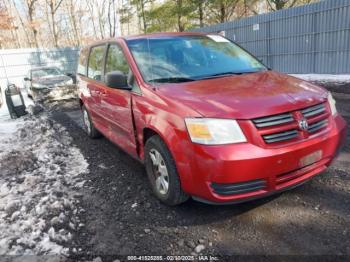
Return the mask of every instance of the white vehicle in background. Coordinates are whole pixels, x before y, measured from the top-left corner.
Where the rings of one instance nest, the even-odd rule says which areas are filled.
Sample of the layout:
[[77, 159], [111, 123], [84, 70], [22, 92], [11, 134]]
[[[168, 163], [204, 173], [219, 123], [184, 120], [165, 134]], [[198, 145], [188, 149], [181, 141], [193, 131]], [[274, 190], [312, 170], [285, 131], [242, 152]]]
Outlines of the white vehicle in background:
[[73, 98], [77, 96], [76, 91], [76, 87], [73, 78], [62, 72], [59, 68], [55, 67], [50, 67], [47, 66], [43, 67], [38, 67], [30, 69], [27, 75], [24, 79], [24, 86], [28, 94], [28, 96], [38, 101], [43, 100], [57, 100]]

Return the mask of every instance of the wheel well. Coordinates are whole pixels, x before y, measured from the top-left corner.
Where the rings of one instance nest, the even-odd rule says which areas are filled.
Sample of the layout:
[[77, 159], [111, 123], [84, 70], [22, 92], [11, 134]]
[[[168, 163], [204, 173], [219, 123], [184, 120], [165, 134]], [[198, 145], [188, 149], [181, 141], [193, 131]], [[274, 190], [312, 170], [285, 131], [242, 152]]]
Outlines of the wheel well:
[[83, 104], [83, 102], [80, 98], [79, 101], [80, 108], [82, 108]]
[[147, 140], [151, 137], [155, 135], [157, 135], [159, 134], [152, 129], [148, 128], [144, 128], [143, 131], [143, 145], [145, 145]]

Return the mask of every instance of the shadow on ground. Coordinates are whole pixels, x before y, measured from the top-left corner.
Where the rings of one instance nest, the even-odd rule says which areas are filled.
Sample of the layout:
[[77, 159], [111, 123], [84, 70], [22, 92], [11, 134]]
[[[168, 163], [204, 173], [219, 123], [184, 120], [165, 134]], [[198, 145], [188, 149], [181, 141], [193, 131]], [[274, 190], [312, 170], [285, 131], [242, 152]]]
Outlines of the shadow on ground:
[[[336, 165], [303, 186], [277, 196], [238, 205], [226, 206], [211, 206], [191, 200], [177, 207], [167, 207], [154, 198], [151, 192], [143, 166], [106, 139], [91, 140], [84, 133], [78, 123], [64, 113], [55, 112], [52, 117], [65, 126], [90, 165], [81, 203], [86, 212], [80, 216], [84, 224], [76, 233], [74, 254], [91, 256], [106, 255], [127, 255], [131, 254], [150, 255], [190, 255], [198, 244], [205, 245], [204, 254], [232, 255], [237, 254], [342, 254], [350, 254], [349, 230], [350, 226], [350, 194], [349, 171], [338, 170]], [[339, 103], [343, 113], [347, 110], [350, 100], [345, 99]], [[349, 138], [344, 151], [349, 150]], [[75, 118], [79, 118], [79, 113], [73, 112]]]

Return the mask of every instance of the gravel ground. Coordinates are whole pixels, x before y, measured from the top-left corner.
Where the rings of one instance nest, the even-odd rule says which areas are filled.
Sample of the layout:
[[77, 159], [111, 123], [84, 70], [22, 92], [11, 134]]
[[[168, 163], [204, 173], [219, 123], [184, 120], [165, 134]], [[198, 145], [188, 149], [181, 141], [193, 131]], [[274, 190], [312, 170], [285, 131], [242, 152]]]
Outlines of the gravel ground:
[[[142, 165], [104, 138], [92, 140], [87, 137], [81, 128], [80, 113], [71, 106], [65, 112], [53, 110], [52, 117], [66, 128], [73, 140], [89, 163], [89, 172], [86, 176], [87, 181], [82, 192], [84, 196], [80, 203], [85, 211], [79, 216], [84, 226], [75, 232], [71, 252], [72, 256], [89, 259], [101, 256], [103, 261], [113, 260], [113, 256], [134, 254], [141, 255], [182, 255], [209, 254], [225, 256], [246, 254], [261, 255], [350, 255], [350, 136], [339, 158], [329, 169], [302, 186], [290, 191], [269, 198], [238, 205], [224, 206], [211, 206], [191, 200], [177, 207], [167, 207], [152, 196], [145, 171]], [[334, 95], [338, 104], [338, 109], [350, 124], [350, 94], [338, 94]]]

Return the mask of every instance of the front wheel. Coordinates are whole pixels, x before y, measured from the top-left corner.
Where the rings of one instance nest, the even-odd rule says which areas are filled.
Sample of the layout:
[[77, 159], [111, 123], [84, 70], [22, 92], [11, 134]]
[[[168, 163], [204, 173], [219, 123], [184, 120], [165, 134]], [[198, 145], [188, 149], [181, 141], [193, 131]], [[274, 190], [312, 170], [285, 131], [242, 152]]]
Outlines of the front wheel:
[[159, 136], [153, 136], [147, 140], [145, 147], [145, 164], [148, 177], [150, 181], [151, 186], [156, 197], [164, 203], [171, 206], [177, 205], [183, 203], [190, 197], [182, 190], [179, 177], [176, 168], [175, 162], [172, 157], [170, 152], [165, 144]]
[[84, 129], [89, 137], [93, 138], [97, 138], [101, 136], [99, 131], [94, 126], [90, 116], [85, 106], [83, 106], [82, 109], [83, 119]]

